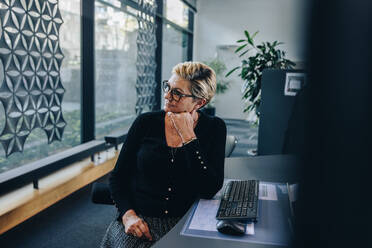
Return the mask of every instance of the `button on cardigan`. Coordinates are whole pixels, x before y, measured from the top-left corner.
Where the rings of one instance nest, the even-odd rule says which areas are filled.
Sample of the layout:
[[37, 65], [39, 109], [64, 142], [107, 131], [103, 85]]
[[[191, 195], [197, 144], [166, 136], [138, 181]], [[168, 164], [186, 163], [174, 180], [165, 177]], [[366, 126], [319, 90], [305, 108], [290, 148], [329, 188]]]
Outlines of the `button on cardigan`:
[[226, 134], [226, 125], [222, 119], [207, 115], [200, 111], [199, 120], [194, 130], [197, 139], [177, 149], [169, 147], [166, 142], [165, 133], [165, 110], [142, 113], [135, 120], [129, 130], [115, 166], [109, 177], [109, 183], [111, 196], [119, 212], [118, 221], [127, 210], [132, 209], [138, 214], [155, 217], [181, 217], [186, 213], [195, 200], [199, 198], [210, 199], [220, 190], [223, 184]]

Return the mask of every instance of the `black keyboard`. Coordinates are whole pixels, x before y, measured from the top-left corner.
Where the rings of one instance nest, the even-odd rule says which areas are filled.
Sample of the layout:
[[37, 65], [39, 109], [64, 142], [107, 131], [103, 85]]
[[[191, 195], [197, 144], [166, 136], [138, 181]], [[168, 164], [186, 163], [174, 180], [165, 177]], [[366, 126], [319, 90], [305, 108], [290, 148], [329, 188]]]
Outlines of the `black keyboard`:
[[220, 204], [216, 217], [219, 220], [237, 220], [252, 221], [256, 222], [258, 215], [258, 207], [259, 185], [259, 180], [248, 180], [246, 181], [229, 181], [226, 186]]

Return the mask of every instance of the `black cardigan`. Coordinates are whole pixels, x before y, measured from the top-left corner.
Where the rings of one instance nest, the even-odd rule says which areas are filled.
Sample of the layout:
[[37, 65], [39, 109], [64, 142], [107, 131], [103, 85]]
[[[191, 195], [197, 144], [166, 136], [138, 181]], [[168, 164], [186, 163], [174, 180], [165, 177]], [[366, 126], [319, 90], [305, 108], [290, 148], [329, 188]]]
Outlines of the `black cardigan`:
[[111, 173], [109, 181], [111, 196], [120, 214], [118, 218], [119, 222], [123, 214], [129, 209], [134, 209], [137, 214], [155, 217], [182, 217], [197, 198], [211, 199], [223, 186], [226, 133], [226, 126], [223, 120], [217, 117], [212, 117], [199, 111], [200, 115], [198, 122], [194, 130], [197, 139], [177, 149], [174, 155], [173, 163], [171, 149], [167, 144], [165, 136], [165, 110], [143, 113], [137, 117], [129, 130], [114, 169]]

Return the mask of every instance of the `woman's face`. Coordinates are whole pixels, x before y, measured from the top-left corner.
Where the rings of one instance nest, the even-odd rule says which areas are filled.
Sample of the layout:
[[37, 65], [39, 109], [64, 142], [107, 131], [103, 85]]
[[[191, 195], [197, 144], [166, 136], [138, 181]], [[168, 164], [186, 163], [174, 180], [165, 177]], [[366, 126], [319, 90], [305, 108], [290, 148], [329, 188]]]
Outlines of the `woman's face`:
[[[195, 101], [193, 97], [180, 97], [182, 98], [178, 102], [173, 99], [172, 98], [170, 91], [168, 93], [164, 93], [164, 100], [165, 98], [164, 107], [164, 111], [167, 112], [172, 112], [176, 113], [183, 112], [191, 112], [196, 109], [200, 108], [201, 105], [200, 105], [199, 101]], [[180, 93], [188, 95], [191, 95], [190, 86], [190, 82], [187, 80], [181, 78], [177, 75], [173, 73], [171, 77], [168, 81], [169, 84], [171, 89], [177, 89]]]

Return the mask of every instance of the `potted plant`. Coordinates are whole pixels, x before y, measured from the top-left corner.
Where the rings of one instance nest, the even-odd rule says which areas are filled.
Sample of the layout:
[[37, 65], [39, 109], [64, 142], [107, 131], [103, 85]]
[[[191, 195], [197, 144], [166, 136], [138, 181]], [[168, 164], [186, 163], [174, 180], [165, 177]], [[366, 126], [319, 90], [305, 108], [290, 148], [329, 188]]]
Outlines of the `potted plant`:
[[[227, 68], [225, 64], [220, 60], [218, 58], [214, 58], [207, 61], [203, 61], [203, 63], [209, 66], [215, 71], [217, 84], [216, 90], [215, 94], [217, 95], [225, 93], [228, 89], [230, 85], [230, 82], [225, 79], [224, 74]], [[209, 115], [215, 116], [215, 97], [213, 97], [211, 101], [206, 105], [202, 109], [203, 112]]]
[[258, 30], [252, 35], [251, 36], [247, 30], [244, 30], [245, 38], [237, 41], [240, 45], [235, 51], [235, 53], [242, 57], [241, 65], [234, 68], [227, 73], [226, 76], [227, 77], [240, 68], [240, 73], [238, 74], [244, 82], [242, 89], [244, 104], [245, 102], [244, 112], [249, 112], [254, 111], [258, 122], [260, 114], [259, 108], [261, 97], [261, 85], [262, 71], [269, 68], [282, 69], [292, 69], [295, 63], [285, 58], [285, 52], [276, 47], [284, 43], [282, 42], [275, 41], [271, 43], [269, 42], [263, 42], [259, 45], [254, 44], [254, 37], [258, 34]]

